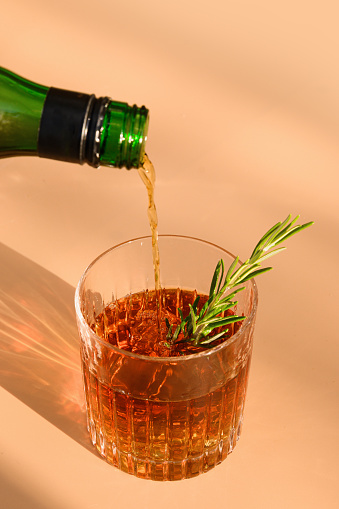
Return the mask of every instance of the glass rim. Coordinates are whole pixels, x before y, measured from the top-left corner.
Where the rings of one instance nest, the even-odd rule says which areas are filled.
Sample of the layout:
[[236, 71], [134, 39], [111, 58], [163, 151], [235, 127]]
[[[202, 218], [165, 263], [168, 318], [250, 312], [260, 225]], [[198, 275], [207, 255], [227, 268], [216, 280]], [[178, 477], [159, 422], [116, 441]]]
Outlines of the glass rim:
[[[214, 347], [209, 348], [201, 352], [175, 357], [171, 356], [165, 357], [153, 357], [124, 350], [113, 345], [104, 340], [94, 332], [88, 324], [82, 312], [80, 304], [80, 292], [87, 276], [93, 266], [102, 258], [112, 251], [137, 241], [146, 240], [152, 240], [152, 235], [147, 235], [138, 237], [120, 243], [106, 250], [96, 257], [87, 267], [84, 271], [77, 285], [75, 293], [75, 308], [77, 317], [81, 324], [87, 331], [92, 338], [105, 348], [113, 351], [120, 355], [125, 355], [132, 358], [146, 360], [150, 362], [167, 363], [174, 363], [186, 361], [190, 359], [195, 359], [211, 355], [232, 345], [250, 326], [256, 314], [258, 303], [258, 291], [255, 279], [251, 279], [247, 283], [251, 285], [253, 292], [253, 302], [250, 314], [241, 322], [241, 325], [237, 332], [231, 336], [228, 340]], [[235, 259], [236, 257], [232, 253], [216, 244], [196, 237], [172, 234], [159, 234], [159, 238], [176, 238], [196, 241], [218, 249]]]

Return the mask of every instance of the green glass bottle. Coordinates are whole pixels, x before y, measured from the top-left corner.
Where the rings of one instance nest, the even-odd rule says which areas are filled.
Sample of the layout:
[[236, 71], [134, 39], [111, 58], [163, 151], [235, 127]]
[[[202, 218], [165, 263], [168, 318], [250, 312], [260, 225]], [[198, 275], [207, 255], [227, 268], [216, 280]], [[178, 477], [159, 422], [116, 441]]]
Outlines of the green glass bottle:
[[23, 155], [32, 155], [82, 164], [87, 163], [94, 167], [102, 166], [136, 168], [142, 164], [147, 136], [149, 114], [145, 107], [130, 106], [126, 103], [114, 101], [107, 97], [96, 98], [95, 96], [36, 84], [0, 67], [0, 158]]

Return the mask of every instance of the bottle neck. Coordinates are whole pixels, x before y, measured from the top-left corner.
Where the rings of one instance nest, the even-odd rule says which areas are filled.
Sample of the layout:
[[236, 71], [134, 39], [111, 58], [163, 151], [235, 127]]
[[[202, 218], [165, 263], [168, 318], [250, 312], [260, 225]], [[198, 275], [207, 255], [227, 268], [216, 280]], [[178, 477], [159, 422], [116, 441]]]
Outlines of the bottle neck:
[[99, 167], [100, 135], [106, 109], [110, 101], [108, 97], [97, 98], [93, 95], [79, 93], [51, 87], [48, 91], [41, 116], [38, 140], [38, 156], [77, 163], [87, 163], [94, 167]]
[[129, 168], [141, 166], [144, 153], [148, 124], [148, 110], [144, 107], [130, 106], [126, 103], [116, 102], [107, 97], [97, 98], [93, 95], [84, 94], [55, 88], [50, 88], [47, 93], [41, 117], [38, 138], [38, 156], [83, 164], [87, 163], [94, 167], [102, 166], [124, 167]]

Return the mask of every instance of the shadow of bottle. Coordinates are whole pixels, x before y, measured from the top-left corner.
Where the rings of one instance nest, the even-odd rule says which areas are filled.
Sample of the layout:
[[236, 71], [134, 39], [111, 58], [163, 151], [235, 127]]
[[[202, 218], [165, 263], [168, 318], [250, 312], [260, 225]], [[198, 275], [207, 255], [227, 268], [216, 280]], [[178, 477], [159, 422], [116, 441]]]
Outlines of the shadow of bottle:
[[79, 443], [95, 454], [87, 433], [85, 403], [83, 394], [77, 331], [74, 308], [74, 288], [50, 272], [4, 245], [0, 243], [0, 385], [6, 390]]

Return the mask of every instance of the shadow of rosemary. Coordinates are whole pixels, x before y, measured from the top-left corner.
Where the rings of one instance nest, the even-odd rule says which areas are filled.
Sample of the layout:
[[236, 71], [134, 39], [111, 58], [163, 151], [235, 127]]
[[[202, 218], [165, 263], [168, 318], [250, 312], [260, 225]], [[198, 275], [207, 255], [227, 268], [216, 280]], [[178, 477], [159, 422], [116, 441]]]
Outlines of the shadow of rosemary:
[[74, 307], [74, 288], [56, 276], [30, 260], [4, 245], [0, 244], [0, 384], [6, 390], [90, 451], [94, 452], [89, 440], [86, 427], [85, 402], [83, 397], [78, 338]]

